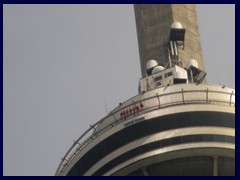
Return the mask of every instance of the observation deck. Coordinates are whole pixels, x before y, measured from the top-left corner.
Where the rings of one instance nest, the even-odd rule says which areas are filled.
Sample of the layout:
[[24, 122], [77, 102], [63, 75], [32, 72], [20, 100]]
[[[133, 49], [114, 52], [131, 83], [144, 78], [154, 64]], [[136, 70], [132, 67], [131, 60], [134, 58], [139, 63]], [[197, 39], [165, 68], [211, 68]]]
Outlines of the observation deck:
[[[56, 171], [55, 175], [84, 175], [88, 176], [93, 175], [164, 175], [173, 174], [174, 170], [176, 175], [185, 175], [190, 173], [190, 175], [235, 175], [235, 90], [226, 87], [208, 84], [191, 84], [179, 84], [156, 88], [140, 94], [120, 104], [105, 117], [93, 125], [76, 140], [64, 156]], [[172, 169], [168, 167], [172, 164]]]
[[[160, 175], [181, 176], [191, 175], [195, 176], [204, 175], [235, 175], [235, 90], [226, 87], [208, 84], [205, 83], [204, 79], [207, 73], [198, 67], [198, 61], [194, 59], [182, 59], [181, 54], [186, 54], [184, 50], [186, 29], [178, 22], [173, 22], [171, 26], [169, 39], [165, 38], [164, 43], [166, 57], [158, 61], [154, 59], [147, 60], [145, 72], [139, 82], [138, 95], [122, 103], [114, 109], [105, 117], [93, 125], [76, 140], [64, 156], [55, 174], [61, 176], [79, 176], [83, 175], [87, 176], [132, 175], [149, 175], [153, 176]], [[167, 62], [165, 65], [160, 62]]]

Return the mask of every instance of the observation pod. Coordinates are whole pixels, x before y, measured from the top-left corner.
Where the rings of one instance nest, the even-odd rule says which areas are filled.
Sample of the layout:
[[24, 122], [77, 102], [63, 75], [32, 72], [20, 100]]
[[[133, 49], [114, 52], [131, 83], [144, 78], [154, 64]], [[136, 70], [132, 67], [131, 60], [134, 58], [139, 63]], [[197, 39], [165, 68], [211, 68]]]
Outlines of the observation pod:
[[[235, 93], [233, 89], [207, 84], [183, 84], [178, 84], [165, 87], [161, 87], [138, 95], [128, 100], [117, 107], [108, 115], [95, 124], [78, 139], [64, 158], [55, 175], [66, 176], [106, 176], [115, 175], [119, 176], [132, 175], [170, 176], [175, 175], [211, 175], [235, 175], [235, 104]], [[83, 135], [92, 132], [90, 136], [86, 137]]]
[[206, 75], [204, 71], [195, 10], [194, 5], [140, 5], [134, 5], [136, 18], [141, 66], [142, 77], [139, 81], [138, 94], [126, 101], [121, 103], [106, 116], [94, 124], [76, 140], [64, 156], [56, 171], [55, 175], [62, 176], [133, 176], [139, 175], [152, 176], [235, 176], [235, 90], [224, 86], [209, 84], [203, 81]]

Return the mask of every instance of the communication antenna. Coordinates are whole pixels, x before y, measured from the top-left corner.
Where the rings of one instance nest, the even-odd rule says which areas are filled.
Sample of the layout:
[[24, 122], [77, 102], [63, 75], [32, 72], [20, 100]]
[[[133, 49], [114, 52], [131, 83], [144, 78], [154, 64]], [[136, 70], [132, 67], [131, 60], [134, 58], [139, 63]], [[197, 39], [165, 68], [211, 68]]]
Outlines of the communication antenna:
[[172, 63], [180, 65], [180, 60], [178, 51], [178, 47], [181, 46], [184, 51], [184, 46], [185, 32], [185, 28], [183, 28], [182, 24], [178, 22], [173, 22], [171, 26], [170, 32], [169, 45], [168, 53], [169, 59], [170, 67], [172, 67]]
[[109, 114], [109, 112], [106, 105], [106, 101], [104, 99], [104, 104], [106, 113]]
[[220, 77], [217, 78], [219, 86], [221, 86], [221, 84], [219, 78]]

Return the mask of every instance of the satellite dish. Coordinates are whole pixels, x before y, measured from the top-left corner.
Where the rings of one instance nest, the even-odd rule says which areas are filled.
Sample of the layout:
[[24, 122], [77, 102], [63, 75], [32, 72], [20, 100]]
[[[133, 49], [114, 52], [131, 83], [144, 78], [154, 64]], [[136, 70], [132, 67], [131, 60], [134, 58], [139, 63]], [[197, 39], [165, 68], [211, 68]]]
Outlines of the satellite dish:
[[152, 74], [154, 74], [159, 72], [165, 69], [163, 66], [157, 66], [153, 68]]
[[153, 68], [157, 66], [158, 66], [158, 62], [156, 60], [152, 59], [148, 61], [146, 65], [146, 71], [147, 75], [151, 75], [152, 73]]
[[175, 22], [171, 24], [171, 28], [176, 29], [183, 29], [183, 28], [182, 24], [178, 22]]
[[186, 67], [187, 69], [191, 66], [193, 66], [197, 68], [198, 68], [198, 62], [194, 59], [190, 59], [187, 63]]
[[153, 59], [148, 61], [146, 66], [147, 70], [149, 70], [153, 68], [158, 65], [158, 62], [155, 60]]

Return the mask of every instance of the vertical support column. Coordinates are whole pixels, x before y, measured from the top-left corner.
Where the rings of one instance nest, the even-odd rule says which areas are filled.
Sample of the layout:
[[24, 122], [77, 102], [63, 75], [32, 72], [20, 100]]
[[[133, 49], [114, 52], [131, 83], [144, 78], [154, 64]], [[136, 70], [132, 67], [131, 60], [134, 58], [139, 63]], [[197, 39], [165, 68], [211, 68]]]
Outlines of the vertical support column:
[[231, 95], [230, 96], [230, 100], [229, 105], [231, 106], [232, 97], [234, 92], [232, 91]]
[[218, 161], [218, 157], [217, 156], [213, 156], [213, 176], [218, 176], [218, 165], [217, 167]]
[[149, 176], [149, 175], [145, 167], [141, 168], [142, 171], [144, 175], [145, 176]]
[[209, 103], [208, 99], [208, 95], [209, 89], [207, 87], [206, 94], [206, 103]]
[[182, 87], [182, 97], [183, 103], [185, 103], [184, 96], [184, 91]]
[[159, 94], [157, 93], [156, 92], [156, 96], [158, 100], [159, 105], [159, 109], [161, 107], [160, 98]]

